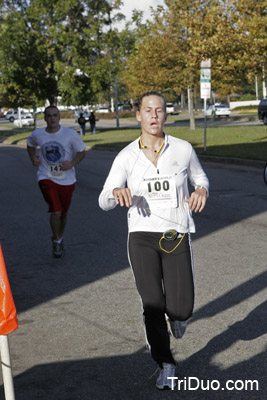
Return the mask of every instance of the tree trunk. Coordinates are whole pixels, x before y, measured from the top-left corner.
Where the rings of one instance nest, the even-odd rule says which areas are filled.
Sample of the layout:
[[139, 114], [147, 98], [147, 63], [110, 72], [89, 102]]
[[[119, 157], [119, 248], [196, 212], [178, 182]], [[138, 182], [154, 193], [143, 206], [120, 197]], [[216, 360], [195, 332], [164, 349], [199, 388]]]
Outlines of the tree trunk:
[[192, 88], [188, 87], [188, 107], [190, 122], [190, 130], [195, 130], [195, 124], [194, 109], [193, 105], [194, 106], [193, 102], [194, 98], [194, 94]]
[[48, 98], [49, 105], [52, 105], [57, 106], [57, 96], [52, 95], [51, 94]]
[[180, 105], [182, 111], [183, 109], [184, 111], [185, 105], [184, 93], [182, 91], [181, 96], [181, 107]]

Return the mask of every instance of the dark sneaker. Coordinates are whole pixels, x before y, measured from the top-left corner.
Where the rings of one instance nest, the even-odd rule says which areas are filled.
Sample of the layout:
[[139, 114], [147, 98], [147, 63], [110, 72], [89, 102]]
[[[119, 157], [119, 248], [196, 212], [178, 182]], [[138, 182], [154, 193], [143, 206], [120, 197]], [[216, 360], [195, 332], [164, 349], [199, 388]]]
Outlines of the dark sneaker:
[[187, 321], [185, 321], [171, 320], [169, 317], [168, 319], [170, 327], [170, 330], [172, 334], [176, 339], [181, 338], [182, 338], [185, 333], [187, 325]]
[[63, 258], [65, 253], [64, 248], [63, 240], [62, 239], [61, 243], [54, 242], [53, 238], [52, 240], [53, 248], [53, 257], [56, 258]]
[[162, 364], [163, 368], [161, 370], [156, 382], [156, 387], [161, 390], [172, 390], [176, 387], [177, 383], [177, 379], [172, 379], [170, 378], [175, 378], [175, 368], [176, 368], [174, 364], [164, 363]]

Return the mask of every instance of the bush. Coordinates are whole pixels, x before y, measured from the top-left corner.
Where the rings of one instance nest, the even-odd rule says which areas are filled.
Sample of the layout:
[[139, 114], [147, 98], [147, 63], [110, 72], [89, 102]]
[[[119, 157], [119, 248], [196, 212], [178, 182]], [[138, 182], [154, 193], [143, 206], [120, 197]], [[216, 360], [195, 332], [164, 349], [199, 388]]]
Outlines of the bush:
[[[114, 119], [116, 118], [116, 114], [115, 112], [103, 113], [97, 113], [96, 111], [95, 115], [97, 119]], [[135, 117], [135, 111], [119, 111], [119, 118], [124, 118]]]
[[75, 118], [74, 111], [70, 110], [66, 111], [60, 111], [60, 115], [62, 119], [73, 119]]
[[258, 110], [258, 106], [257, 105], [253, 106], [255, 105], [251, 105], [247, 106], [242, 106], [234, 108], [233, 111], [256, 111]]
[[239, 101], [246, 101], [255, 100], [255, 96], [256, 98], [255, 94], [252, 94], [248, 93], [246, 94], [245, 94], [241, 96], [240, 95]]
[[[114, 119], [116, 118], [116, 114], [115, 112], [103, 113], [99, 113], [95, 112], [95, 115], [97, 119]], [[68, 111], [60, 111], [60, 115], [62, 119], [73, 119], [75, 118], [74, 111], [70, 110]], [[126, 118], [135, 117], [136, 114], [135, 111], [119, 111], [119, 118]], [[38, 119], [42, 119], [44, 118], [44, 114], [42, 113], [38, 113]]]
[[134, 117], [136, 116], [136, 112], [134, 111], [119, 111], [119, 117], [122, 118], [127, 118]]

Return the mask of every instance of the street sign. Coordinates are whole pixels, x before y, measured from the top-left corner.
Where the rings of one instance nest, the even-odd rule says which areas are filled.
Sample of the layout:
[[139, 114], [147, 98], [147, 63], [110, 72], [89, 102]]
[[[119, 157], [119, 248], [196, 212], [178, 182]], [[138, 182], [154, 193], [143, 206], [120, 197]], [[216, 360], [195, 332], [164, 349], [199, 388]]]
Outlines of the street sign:
[[211, 88], [211, 70], [210, 65], [211, 67], [211, 59], [206, 59], [201, 61], [200, 78], [200, 84], [201, 82], [200, 90], [200, 94], [202, 99], [205, 99], [210, 98]]
[[200, 72], [201, 82], [210, 82], [211, 80], [211, 69], [209, 68], [201, 68]]
[[201, 99], [205, 99], [210, 98], [211, 88], [211, 82], [201, 82], [200, 91], [200, 95]]
[[201, 64], [201, 68], [211, 68], [211, 60], [210, 58], [208, 59], [202, 59]]

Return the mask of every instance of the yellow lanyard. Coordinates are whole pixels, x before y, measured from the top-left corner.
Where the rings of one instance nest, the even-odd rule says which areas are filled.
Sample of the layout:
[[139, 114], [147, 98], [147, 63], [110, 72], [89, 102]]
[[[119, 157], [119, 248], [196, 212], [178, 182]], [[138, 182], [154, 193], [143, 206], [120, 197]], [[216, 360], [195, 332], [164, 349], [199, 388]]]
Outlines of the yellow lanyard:
[[[147, 146], [143, 144], [141, 137], [140, 138], [139, 142], [140, 144], [140, 148], [143, 149], [148, 149], [148, 148]], [[165, 143], [164, 139], [159, 149], [158, 150], [154, 150], [153, 149], [154, 153], [159, 153], [162, 149]]]
[[163, 238], [164, 240], [164, 236], [161, 237], [159, 241], [159, 246], [161, 250], [169, 254], [171, 253], [179, 246], [183, 239], [185, 235], [185, 233], [184, 233], [180, 240], [177, 244], [172, 250], [168, 251], [164, 249], [161, 245], [161, 242]]

